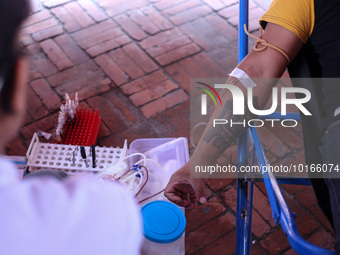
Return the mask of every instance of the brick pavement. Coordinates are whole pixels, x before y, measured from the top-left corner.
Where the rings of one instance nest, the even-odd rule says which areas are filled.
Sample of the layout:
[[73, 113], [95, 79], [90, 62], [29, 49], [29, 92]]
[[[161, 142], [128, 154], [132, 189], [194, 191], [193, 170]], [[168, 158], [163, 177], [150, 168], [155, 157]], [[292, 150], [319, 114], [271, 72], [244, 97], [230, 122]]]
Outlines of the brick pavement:
[[[103, 119], [97, 144], [104, 146], [121, 146], [125, 137], [130, 142], [137, 138], [189, 136], [189, 94], [190, 77], [225, 77], [227, 72], [233, 69], [237, 61], [237, 0], [135, 0], [131, 1], [119, 0], [46, 0], [42, 1], [32, 0], [32, 14], [24, 26], [20, 39], [32, 54], [30, 81], [28, 85], [28, 95], [27, 114], [24, 125], [7, 149], [8, 154], [24, 155], [33, 133], [37, 129], [52, 131], [57, 117], [57, 112], [64, 93], [74, 94], [78, 92], [82, 107], [97, 107]], [[211, 193], [207, 203], [187, 212], [186, 254], [233, 254], [235, 245], [235, 215], [236, 197], [235, 180], [230, 179], [216, 180], [209, 180], [208, 187]], [[302, 236], [311, 242], [323, 247], [330, 247], [334, 244], [333, 231], [316, 203], [316, 199], [310, 187], [283, 185], [283, 191], [288, 203], [297, 216], [296, 222]], [[252, 254], [294, 254], [279, 226], [275, 226], [263, 183], [255, 185], [254, 205], [253, 240]], [[267, 127], [259, 130], [267, 156], [273, 164], [296, 162], [303, 162], [304, 154], [301, 127], [295, 129], [273, 128]], [[254, 32], [258, 29], [257, 20], [268, 6], [267, 0], [255, 0], [250, 2], [250, 31]], [[236, 151], [234, 146], [228, 151], [227, 155]]]

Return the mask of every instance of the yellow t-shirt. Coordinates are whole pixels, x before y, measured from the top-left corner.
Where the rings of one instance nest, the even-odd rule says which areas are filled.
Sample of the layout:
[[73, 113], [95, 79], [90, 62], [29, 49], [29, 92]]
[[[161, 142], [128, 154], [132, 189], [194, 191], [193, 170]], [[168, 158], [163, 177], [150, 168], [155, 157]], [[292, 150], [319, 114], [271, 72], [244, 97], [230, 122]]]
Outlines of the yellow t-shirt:
[[296, 34], [305, 44], [312, 33], [314, 26], [315, 15], [314, 8], [314, 0], [274, 0], [270, 6], [268, 11], [264, 14], [260, 20], [260, 24], [263, 21], [276, 24], [281, 26]]

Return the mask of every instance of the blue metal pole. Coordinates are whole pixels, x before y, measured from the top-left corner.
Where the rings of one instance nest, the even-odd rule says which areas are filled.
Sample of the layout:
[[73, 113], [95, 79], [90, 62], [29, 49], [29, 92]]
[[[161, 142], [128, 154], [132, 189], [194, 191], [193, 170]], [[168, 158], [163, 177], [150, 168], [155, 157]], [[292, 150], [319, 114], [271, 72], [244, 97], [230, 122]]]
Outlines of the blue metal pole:
[[238, 58], [238, 62], [241, 62], [248, 52], [248, 38], [243, 29], [244, 23], [248, 28], [248, 0], [240, 0], [239, 9], [239, 39]]
[[[237, 197], [236, 220], [236, 255], [247, 254], [247, 240], [248, 236], [247, 231], [247, 201], [248, 185], [242, 177], [238, 175], [237, 182]], [[246, 24], [248, 27], [248, 0], [240, 0], [239, 9], [239, 33], [238, 62], [241, 62], [248, 52], [248, 39], [243, 29], [243, 25]], [[248, 144], [247, 131], [238, 140], [238, 167], [246, 163], [248, 158], [247, 151]]]
[[[312, 185], [309, 178], [301, 178], [295, 177], [297, 178], [281, 178], [277, 179], [278, 184], [285, 184], [298, 185], [302, 185], [311, 186]], [[264, 180], [263, 178], [253, 179], [254, 182], [264, 182]]]
[[[248, 233], [247, 240], [247, 254], [251, 254], [251, 250], [252, 228], [252, 221], [253, 203], [253, 192], [254, 182], [252, 181], [250, 181], [248, 187], [249, 185], [249, 193], [248, 202], [249, 200], [248, 209], [248, 224], [247, 235]], [[256, 147], [252, 146], [251, 155], [251, 161], [250, 165], [253, 166], [255, 161], [255, 148]], [[248, 131], [250, 131], [249, 129]]]
[[274, 113], [267, 115], [262, 115], [258, 117], [261, 119], [267, 119], [267, 118], [283, 120], [281, 119], [292, 119], [297, 121], [301, 121], [301, 118], [299, 113], [288, 113], [285, 115], [281, 115], [281, 113], [279, 112], [274, 112]]
[[247, 240], [247, 254], [251, 254], [251, 247], [252, 241], [251, 243], [252, 233], [252, 221], [253, 203], [253, 190], [254, 182], [250, 181], [252, 182], [249, 182], [249, 194], [248, 201], [249, 199], [248, 212], [248, 224], [247, 235], [248, 233]]
[[[243, 177], [238, 174], [237, 181], [237, 194], [236, 217], [236, 254], [239, 255], [247, 254], [247, 236], [248, 238], [247, 229], [248, 225], [247, 224], [248, 215], [247, 204], [248, 188], [248, 184]], [[243, 134], [238, 140], [238, 166], [237, 164], [238, 170], [244, 164], [246, 163], [247, 157], [247, 135]]]

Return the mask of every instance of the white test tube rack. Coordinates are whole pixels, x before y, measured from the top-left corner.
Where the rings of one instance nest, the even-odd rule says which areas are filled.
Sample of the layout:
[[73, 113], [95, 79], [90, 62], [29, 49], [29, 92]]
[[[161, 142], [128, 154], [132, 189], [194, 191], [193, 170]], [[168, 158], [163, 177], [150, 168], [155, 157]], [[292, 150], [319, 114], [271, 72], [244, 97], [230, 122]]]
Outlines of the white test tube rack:
[[86, 159], [88, 164], [88, 168], [81, 156], [80, 150], [80, 146], [78, 146], [78, 151], [76, 151], [75, 160], [75, 164], [73, 164], [73, 151], [75, 151], [77, 146], [71, 145], [44, 143], [40, 142], [37, 134], [35, 133], [26, 154], [28, 169], [30, 171], [36, 171], [42, 169], [62, 170], [67, 173], [97, 173], [106, 169], [107, 166], [115, 164], [120, 159], [125, 157], [127, 153], [127, 141], [125, 140], [123, 148], [103, 147], [95, 146], [96, 158], [96, 168], [92, 168], [92, 156], [90, 156], [90, 147], [85, 145]]

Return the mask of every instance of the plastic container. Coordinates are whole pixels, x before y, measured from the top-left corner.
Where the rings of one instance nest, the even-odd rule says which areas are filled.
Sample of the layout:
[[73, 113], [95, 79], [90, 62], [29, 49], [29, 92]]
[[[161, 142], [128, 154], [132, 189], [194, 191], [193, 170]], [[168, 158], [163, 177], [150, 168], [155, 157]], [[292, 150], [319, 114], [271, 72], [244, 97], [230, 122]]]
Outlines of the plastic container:
[[[156, 176], [162, 182], [161, 186], [150, 177], [150, 180], [143, 190], [137, 198], [137, 200], [141, 200], [144, 198], [156, 193], [165, 187], [170, 179], [173, 173], [182, 167], [189, 159], [188, 140], [185, 138], [181, 137], [179, 138], [160, 138], [142, 139], [138, 139], [132, 142], [130, 146], [129, 154], [134, 154], [132, 153], [139, 152], [145, 154], [146, 157], [154, 160], [158, 162], [163, 168], [164, 172], [155, 164], [151, 162], [148, 162], [147, 166], [150, 173]], [[133, 157], [133, 161], [130, 161], [130, 165], [132, 165], [140, 159], [139, 155], [138, 157]], [[154, 198], [154, 200], [159, 199], [165, 199], [165, 197], [161, 195]], [[145, 202], [150, 202], [150, 200]]]
[[175, 255], [181, 253], [181, 237], [183, 236], [186, 224], [186, 220], [184, 215], [181, 209], [175, 205], [169, 202], [165, 201], [154, 201], [144, 205], [142, 208], [142, 212], [144, 223], [144, 232], [145, 240], [142, 249], [142, 255]]
[[[156, 165], [151, 162], [148, 162], [148, 170], [153, 174], [158, 177], [159, 180], [163, 180], [161, 187], [158, 181], [156, 181], [151, 178], [141, 193], [137, 196], [137, 200], [141, 201], [143, 199], [165, 188], [172, 174], [184, 165], [189, 159], [188, 139], [181, 137], [179, 138], [160, 138], [138, 139], [133, 141], [130, 145], [129, 155], [137, 152], [144, 153], [146, 157], [155, 160], [162, 165], [164, 172]], [[180, 249], [173, 255], [185, 255], [185, 234], [183, 234], [176, 242], [176, 244], [180, 245]], [[164, 196], [162, 192], [160, 195], [156, 196], [151, 199], [144, 202], [141, 205], [149, 203], [156, 200], [161, 200], [168, 201]], [[159, 249], [157, 253], [149, 253], [145, 248], [143, 254], [156, 254], [161, 255], [163, 254]], [[138, 161], [141, 157], [133, 157], [130, 163], [131, 165]], [[185, 209], [181, 207], [181, 210], [184, 216]], [[146, 243], [152, 242], [146, 239]], [[146, 246], [152, 248], [152, 245]]]
[[[129, 147], [129, 154], [132, 154], [137, 152], [142, 153], [144, 153], [151, 149], [155, 148], [156, 147], [172, 140], [174, 140], [174, 138], [147, 138], [143, 139], [137, 139], [131, 142], [130, 146]], [[136, 162], [141, 158], [137, 156], [130, 158], [130, 165], [131, 165]]]

